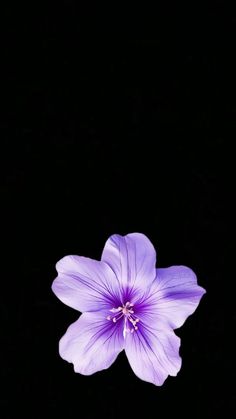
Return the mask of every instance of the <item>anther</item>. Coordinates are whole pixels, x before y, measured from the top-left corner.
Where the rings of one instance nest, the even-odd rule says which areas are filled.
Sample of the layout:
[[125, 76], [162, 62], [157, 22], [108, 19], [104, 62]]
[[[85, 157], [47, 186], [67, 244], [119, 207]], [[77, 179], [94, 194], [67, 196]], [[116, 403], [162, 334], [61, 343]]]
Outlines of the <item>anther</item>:
[[[111, 315], [107, 316], [107, 320], [112, 320], [113, 323], [117, 323], [121, 318], [124, 318], [124, 323], [123, 334], [124, 338], [126, 337], [126, 333], [133, 333], [138, 330], [138, 326], [135, 324], [139, 322], [139, 318], [136, 317], [134, 313], [136, 312], [131, 308], [135, 305], [134, 304], [129, 302], [127, 302], [121, 307], [120, 305], [119, 307], [110, 309], [110, 313], [111, 312], [115, 314], [112, 316]], [[134, 326], [129, 328], [129, 323], [127, 322], [129, 322]]]

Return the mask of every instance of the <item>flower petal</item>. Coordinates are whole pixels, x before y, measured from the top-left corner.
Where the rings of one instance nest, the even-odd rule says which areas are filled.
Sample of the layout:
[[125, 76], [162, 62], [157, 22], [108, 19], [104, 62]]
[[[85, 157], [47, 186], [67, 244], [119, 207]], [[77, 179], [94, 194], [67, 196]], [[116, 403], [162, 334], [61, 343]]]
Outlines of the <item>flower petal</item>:
[[170, 327], [174, 329], [180, 327], [185, 322], [186, 318], [196, 310], [201, 298], [206, 291], [202, 287], [198, 286], [196, 276], [192, 270], [184, 266], [173, 266], [168, 268], [157, 269], [157, 276], [150, 289], [150, 293], [145, 302], [146, 308], [159, 316], [162, 320], [167, 322]]
[[128, 334], [125, 341], [125, 351], [131, 367], [136, 375], [141, 379], [159, 386], [163, 384], [168, 375], [176, 376], [181, 367], [181, 358], [179, 355], [180, 340], [172, 330], [168, 329], [164, 331], [160, 329], [154, 328], [140, 321], [138, 330], [136, 332]]
[[66, 333], [61, 339], [59, 345], [59, 352], [62, 358], [69, 362], [73, 363], [75, 372], [78, 372], [85, 375], [90, 375], [96, 372], [107, 368], [114, 362], [120, 351], [122, 351], [124, 347], [124, 339], [122, 333], [122, 327], [107, 320], [105, 312], [99, 311], [101, 312], [95, 312], [83, 313], [78, 320], [69, 327]]
[[156, 260], [156, 253], [152, 244], [145, 235], [138, 233], [133, 233], [125, 236], [113, 235], [107, 240], [102, 255], [102, 261], [106, 262], [113, 270], [120, 281], [123, 288], [127, 286], [131, 288], [135, 286], [136, 289], [146, 289], [152, 282], [155, 278], [156, 274], [155, 266]]
[[66, 256], [59, 261], [56, 265], [56, 267], [58, 274], [52, 285], [52, 290], [62, 302], [75, 309], [81, 311], [94, 311], [103, 309], [109, 307], [111, 308], [116, 306], [119, 295], [119, 284], [115, 275], [111, 268], [105, 263], [88, 258], [76, 256]]

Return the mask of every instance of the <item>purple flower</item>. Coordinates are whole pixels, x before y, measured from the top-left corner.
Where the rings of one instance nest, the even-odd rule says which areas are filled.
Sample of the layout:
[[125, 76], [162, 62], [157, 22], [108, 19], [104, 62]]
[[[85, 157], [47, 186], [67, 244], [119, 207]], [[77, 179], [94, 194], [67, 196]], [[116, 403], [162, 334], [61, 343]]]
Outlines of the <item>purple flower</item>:
[[132, 369], [139, 378], [157, 385], [162, 385], [168, 375], [176, 376], [181, 366], [181, 357], [179, 356], [180, 338], [176, 336], [173, 330], [180, 327], [189, 315], [194, 312], [205, 290], [198, 285], [196, 277], [192, 270], [184, 266], [174, 266], [163, 269], [155, 269], [156, 253], [154, 247], [145, 235], [138, 233], [133, 233], [125, 236], [113, 235], [107, 240], [100, 261], [78, 256], [66, 256], [57, 263], [56, 268], [59, 273], [52, 286], [52, 290], [61, 301], [71, 307], [83, 313], [78, 320], [71, 325], [60, 341], [59, 351], [62, 358], [73, 363], [75, 372], [88, 375], [107, 368], [114, 362], [120, 352], [124, 349]]

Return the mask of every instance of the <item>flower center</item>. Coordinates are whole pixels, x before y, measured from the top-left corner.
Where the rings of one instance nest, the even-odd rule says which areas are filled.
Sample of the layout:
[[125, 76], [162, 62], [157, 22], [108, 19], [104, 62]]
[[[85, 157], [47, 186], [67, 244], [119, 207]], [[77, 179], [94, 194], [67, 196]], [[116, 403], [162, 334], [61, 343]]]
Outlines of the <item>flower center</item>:
[[120, 306], [117, 308], [113, 308], [109, 311], [115, 314], [107, 316], [107, 320], [111, 320], [115, 323], [123, 318], [124, 320], [123, 336], [126, 337], [126, 333], [133, 333], [133, 332], [138, 330], [138, 326], [135, 324], [139, 322], [139, 318], [134, 314], [134, 304], [130, 303], [131, 302], [126, 302], [122, 307]]

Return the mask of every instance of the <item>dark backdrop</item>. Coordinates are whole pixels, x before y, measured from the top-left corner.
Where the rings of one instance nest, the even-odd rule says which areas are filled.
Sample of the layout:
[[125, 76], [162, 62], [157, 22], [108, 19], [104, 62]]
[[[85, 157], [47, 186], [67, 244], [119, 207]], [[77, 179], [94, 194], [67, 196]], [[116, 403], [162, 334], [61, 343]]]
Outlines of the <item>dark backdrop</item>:
[[[233, 350], [225, 351], [227, 310], [232, 308], [228, 301], [233, 292], [234, 275], [227, 262], [233, 247], [233, 237], [231, 221], [233, 188], [234, 154], [230, 144], [234, 139], [235, 102], [233, 93], [234, 75], [234, 14], [223, 7], [221, 2], [192, 9], [167, 5], [138, 21], [132, 16], [120, 26], [110, 18], [96, 19], [96, 9], [87, 13], [77, 12], [71, 1], [54, 9], [21, 6], [7, 8], [1, 60], [4, 73], [2, 80], [2, 110], [1, 115], [4, 179], [1, 193], [3, 200], [2, 244], [6, 253], [2, 261], [1, 326], [1, 410], [3, 419], [17, 416], [10, 411], [16, 407], [18, 413], [35, 419], [46, 416], [72, 418], [174, 417], [213, 417], [235, 411], [235, 393], [230, 381], [233, 376]], [[157, 250], [159, 267], [180, 264], [188, 265], [197, 273], [200, 283], [207, 291], [197, 311], [177, 333], [182, 339], [183, 366], [177, 378], [170, 378], [159, 388], [139, 380], [132, 372], [123, 353], [110, 369], [88, 377], [73, 373], [73, 367], [58, 356], [58, 342], [70, 323], [77, 319], [78, 313], [61, 303], [51, 292], [51, 284], [56, 274], [55, 263], [66, 254], [78, 254], [99, 259], [106, 238], [113, 233], [126, 234], [133, 231], [143, 232], [151, 239]], [[142, 26], [144, 20], [151, 30], [150, 37]]]

